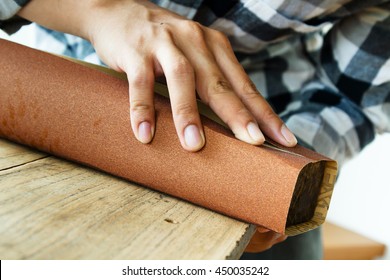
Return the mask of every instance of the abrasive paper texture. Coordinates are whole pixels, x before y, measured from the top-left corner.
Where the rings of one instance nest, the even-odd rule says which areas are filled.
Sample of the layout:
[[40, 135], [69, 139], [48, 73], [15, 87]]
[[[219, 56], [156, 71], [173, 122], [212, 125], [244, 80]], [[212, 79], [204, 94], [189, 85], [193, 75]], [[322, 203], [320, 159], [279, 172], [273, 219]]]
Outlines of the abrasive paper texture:
[[129, 119], [128, 87], [127, 82], [98, 71], [55, 56], [6, 41], [0, 39], [0, 136], [107, 172], [152, 188], [184, 199], [213, 210], [281, 233], [285, 232], [287, 216], [296, 183], [300, 172], [308, 163], [322, 161], [330, 164], [326, 168], [314, 220], [292, 226], [287, 233], [296, 234], [310, 229], [322, 223], [328, 206], [336, 174], [334, 162], [322, 156], [301, 147], [290, 149], [288, 153], [267, 147], [258, 147], [247, 144], [235, 139], [227, 129], [205, 117], [202, 118], [207, 143], [201, 151], [196, 153], [187, 152], [182, 149], [176, 135], [169, 104], [169, 100], [156, 94], [155, 103], [157, 119], [155, 136], [151, 144], [142, 144], [136, 140], [132, 133]]

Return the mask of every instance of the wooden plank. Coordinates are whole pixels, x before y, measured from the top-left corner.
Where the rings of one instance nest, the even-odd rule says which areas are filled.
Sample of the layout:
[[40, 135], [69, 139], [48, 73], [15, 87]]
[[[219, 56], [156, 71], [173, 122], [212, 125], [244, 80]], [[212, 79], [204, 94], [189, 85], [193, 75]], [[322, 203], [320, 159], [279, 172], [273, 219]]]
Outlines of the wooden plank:
[[0, 259], [225, 259], [238, 258], [255, 231], [255, 227], [182, 201], [100, 172], [52, 157], [48, 157], [17, 167], [0, 171]]
[[357, 233], [328, 222], [323, 225], [324, 247], [324, 259], [331, 260], [366, 260], [375, 259], [383, 256], [386, 248], [384, 244]]
[[30, 162], [46, 157], [47, 155], [43, 153], [37, 151], [8, 141], [0, 138], [0, 170], [8, 169], [9, 168]]

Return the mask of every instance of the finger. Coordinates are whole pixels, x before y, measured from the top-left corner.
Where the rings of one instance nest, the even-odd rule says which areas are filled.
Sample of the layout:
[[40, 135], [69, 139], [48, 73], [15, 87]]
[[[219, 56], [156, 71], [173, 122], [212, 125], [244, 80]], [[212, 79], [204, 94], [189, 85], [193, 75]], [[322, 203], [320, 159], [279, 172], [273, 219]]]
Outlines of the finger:
[[263, 233], [256, 231], [245, 250], [247, 252], [259, 252], [267, 250], [272, 247], [275, 243], [275, 239], [279, 238], [280, 234], [270, 231]]
[[203, 34], [202, 27], [195, 23], [189, 22], [189, 28], [192, 29], [193, 45], [188, 48], [188, 42], [178, 42], [180, 48], [191, 63], [195, 71], [196, 79], [196, 88], [200, 97], [230, 128], [238, 139], [242, 140], [248, 143], [258, 145], [264, 143], [264, 137], [259, 128], [255, 119], [236, 95], [228, 81], [220, 70], [212, 54], [208, 49]]
[[189, 151], [198, 151], [205, 145], [205, 139], [200, 119], [196, 102], [194, 71], [190, 63], [180, 51], [176, 47], [172, 42], [159, 46], [156, 51], [156, 57], [164, 72], [166, 79], [169, 91], [173, 116], [176, 129], [179, 139], [183, 148]]
[[130, 113], [130, 117], [132, 129], [136, 137], [141, 143], [150, 143], [154, 135], [155, 128], [154, 97], [154, 84], [153, 63], [152, 59], [133, 54], [131, 60], [128, 60], [128, 65], [125, 69], [128, 78], [129, 86]]
[[233, 89], [248, 109], [249, 109], [256, 119], [261, 130], [268, 136], [279, 143], [288, 147], [295, 146], [297, 142], [296, 138], [279, 117], [275, 114], [273, 110], [266, 100], [260, 94], [236, 58], [229, 42], [225, 35], [217, 31], [209, 29], [206, 33], [207, 41], [210, 42], [209, 46], [215, 56], [216, 61], [222, 72], [231, 83]]

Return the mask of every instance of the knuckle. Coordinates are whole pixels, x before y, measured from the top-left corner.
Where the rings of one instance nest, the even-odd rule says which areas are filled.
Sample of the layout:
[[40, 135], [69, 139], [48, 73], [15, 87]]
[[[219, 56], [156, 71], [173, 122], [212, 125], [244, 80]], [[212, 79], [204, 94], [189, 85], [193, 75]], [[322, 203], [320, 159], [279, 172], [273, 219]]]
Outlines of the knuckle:
[[148, 40], [147, 41], [147, 36], [144, 34], [142, 34], [134, 40], [134, 45], [135, 45], [137, 49], [144, 49], [146, 44], [147, 44]]
[[151, 104], [149, 104], [142, 100], [132, 100], [130, 105], [130, 109], [131, 115], [135, 116], [136, 117], [142, 117], [149, 114], [152, 111], [153, 107]]
[[218, 30], [210, 29], [210, 32], [213, 39], [218, 43], [225, 47], [228, 47], [230, 50], [230, 42], [227, 36], [222, 32]]
[[138, 72], [128, 78], [129, 80], [129, 84], [134, 88], [144, 88], [149, 86], [150, 84], [150, 79], [148, 75], [144, 72]]
[[241, 106], [238, 108], [237, 109], [236, 115], [244, 116], [248, 119], [252, 119], [248, 110], [243, 104], [242, 106]]
[[228, 81], [224, 79], [216, 79], [214, 83], [212, 83], [212, 93], [217, 94], [224, 93], [232, 91], [232, 87]]
[[154, 27], [152, 33], [153, 38], [159, 38], [161, 42], [162, 41], [172, 41], [174, 40], [173, 31], [172, 32], [173, 27], [169, 24], [162, 24], [164, 25], [159, 25]]
[[251, 81], [253, 80], [247, 79], [249, 80], [245, 80], [242, 85], [242, 89], [244, 93], [254, 94], [258, 95], [259, 93], [256, 87], [256, 85]]
[[243, 101], [248, 102], [250, 102], [255, 99], [261, 98], [260, 94], [256, 88], [256, 87], [252, 81], [248, 80], [249, 81], [245, 81], [242, 85], [241, 93]]
[[196, 114], [196, 109], [192, 106], [190, 104], [184, 103], [182, 104], [177, 104], [179, 105], [175, 106], [174, 111], [175, 115], [179, 116], [182, 118], [187, 118], [189, 119]]
[[198, 38], [203, 38], [204, 36], [203, 26], [199, 23], [194, 21], [188, 20], [186, 20], [183, 25], [184, 27], [185, 32], [195, 39]]
[[235, 114], [233, 114], [233, 117], [232, 122], [237, 121], [235, 120], [240, 119], [243, 123], [247, 123], [248, 122], [253, 121], [253, 118], [246, 107], [244, 106], [240, 106], [240, 107], [236, 109]]
[[178, 58], [177, 58], [175, 62], [173, 63], [171, 67], [172, 67], [171, 70], [173, 74], [179, 76], [188, 75], [193, 73], [193, 69], [189, 61], [183, 56]]
[[215, 106], [219, 106], [223, 101], [227, 94], [231, 94], [232, 92], [232, 87], [229, 82], [222, 78], [218, 77], [211, 82], [209, 83], [206, 94], [202, 99], [206, 104], [208, 104], [213, 107]]
[[233, 108], [230, 115], [226, 116], [225, 122], [229, 127], [233, 127], [235, 123], [239, 120], [240, 120], [244, 123], [246, 123], [250, 121], [252, 121], [252, 117], [250, 115], [248, 111], [245, 107], [241, 106], [237, 108]]

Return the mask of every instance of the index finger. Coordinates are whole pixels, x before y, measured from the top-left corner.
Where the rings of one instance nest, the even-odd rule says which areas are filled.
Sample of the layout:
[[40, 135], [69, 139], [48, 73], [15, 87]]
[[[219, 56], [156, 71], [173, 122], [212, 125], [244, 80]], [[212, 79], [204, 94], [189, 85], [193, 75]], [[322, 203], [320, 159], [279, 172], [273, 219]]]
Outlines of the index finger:
[[156, 53], [156, 57], [162, 68], [166, 78], [169, 91], [174, 122], [179, 139], [183, 148], [189, 151], [198, 151], [205, 145], [205, 139], [196, 102], [195, 83], [195, 78], [193, 69], [190, 63], [175, 45], [171, 42], [170, 44], [160, 45]]

